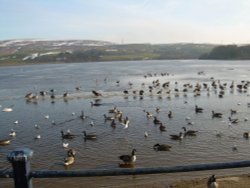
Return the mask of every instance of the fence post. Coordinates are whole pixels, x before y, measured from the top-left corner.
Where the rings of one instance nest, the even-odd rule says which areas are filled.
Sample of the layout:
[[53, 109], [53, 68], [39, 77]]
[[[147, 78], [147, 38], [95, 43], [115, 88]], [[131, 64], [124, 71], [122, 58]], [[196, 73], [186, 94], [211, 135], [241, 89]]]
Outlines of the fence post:
[[8, 161], [12, 163], [13, 170], [13, 174], [15, 186], [15, 188], [32, 188], [32, 181], [30, 175], [30, 162], [29, 160], [32, 156], [33, 155], [33, 151], [27, 148], [25, 148], [23, 149], [15, 150], [10, 153], [7, 157]]

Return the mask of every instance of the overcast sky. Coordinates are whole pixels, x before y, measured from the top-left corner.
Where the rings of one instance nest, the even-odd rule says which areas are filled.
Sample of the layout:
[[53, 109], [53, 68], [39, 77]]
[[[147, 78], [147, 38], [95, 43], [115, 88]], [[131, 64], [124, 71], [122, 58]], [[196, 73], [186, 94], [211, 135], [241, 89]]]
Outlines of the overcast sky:
[[201, 43], [234, 44], [250, 43], [250, 0], [0, 0], [0, 40], [13, 39], [50, 39], [54, 40], [61, 39], [82, 39], [99, 40], [120, 43], [177, 43], [184, 42]]

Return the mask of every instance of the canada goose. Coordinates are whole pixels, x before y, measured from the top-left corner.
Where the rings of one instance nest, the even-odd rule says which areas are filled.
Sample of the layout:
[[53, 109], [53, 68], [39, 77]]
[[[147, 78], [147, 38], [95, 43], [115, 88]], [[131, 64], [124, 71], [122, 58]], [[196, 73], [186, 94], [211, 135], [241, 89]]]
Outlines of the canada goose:
[[153, 123], [156, 124], [161, 124], [161, 122], [155, 115], [154, 118]]
[[3, 139], [5, 140], [0, 140], [0, 144], [1, 146], [8, 145], [12, 142], [11, 141], [10, 139]]
[[76, 154], [75, 150], [71, 149], [69, 151], [68, 149], [67, 156], [64, 160], [64, 165], [67, 166], [73, 164], [75, 160], [75, 156]]
[[210, 176], [207, 182], [207, 188], [218, 188], [219, 186], [217, 182], [216, 183], [216, 179], [215, 175], [211, 175], [213, 176]]
[[203, 108], [199, 107], [196, 105], [195, 106], [195, 112], [198, 113], [202, 113], [203, 112]]
[[115, 120], [112, 120], [111, 124], [109, 125], [113, 128], [116, 128], [116, 125]]
[[84, 139], [88, 139], [93, 140], [97, 138], [96, 134], [92, 133], [91, 134], [87, 134], [86, 131], [83, 131], [84, 135]]
[[130, 164], [135, 162], [136, 160], [136, 154], [135, 156], [136, 149], [133, 149], [131, 155], [123, 155], [119, 156], [119, 160], [120, 159], [126, 164]]
[[159, 127], [160, 131], [164, 132], [165, 130], [166, 132], [166, 128], [161, 122]]
[[61, 131], [61, 135], [62, 139], [72, 139], [76, 137], [77, 136], [71, 133], [69, 132], [71, 131], [67, 131], [67, 133], [63, 133], [65, 132], [62, 130]]
[[216, 118], [214, 117], [218, 118], [222, 118], [222, 113], [215, 113], [213, 110], [212, 113], [212, 118]]
[[184, 136], [196, 136], [196, 133], [199, 131], [193, 130], [187, 130], [186, 127], [182, 127], [182, 128], [184, 131]]
[[182, 140], [184, 136], [182, 132], [181, 132], [177, 135], [170, 135], [171, 139], [174, 140]]
[[171, 147], [172, 149], [172, 146], [165, 144], [158, 144], [158, 143], [154, 145], [153, 148], [154, 150], [159, 151], [169, 151], [170, 149]]

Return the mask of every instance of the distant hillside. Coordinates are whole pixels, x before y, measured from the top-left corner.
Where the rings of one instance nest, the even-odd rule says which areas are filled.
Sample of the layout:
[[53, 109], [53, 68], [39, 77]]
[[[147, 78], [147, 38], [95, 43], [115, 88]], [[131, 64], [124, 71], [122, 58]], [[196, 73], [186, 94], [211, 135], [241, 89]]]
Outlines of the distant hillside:
[[249, 59], [250, 59], [250, 45], [241, 46], [233, 45], [225, 45], [221, 46], [218, 46], [213, 49], [210, 53], [203, 54], [200, 58], [201, 59], [217, 59], [232, 60]]
[[209, 54], [211, 50], [215, 47], [215, 45], [205, 44], [191, 44], [187, 43], [171, 44], [117, 44], [102, 41], [86, 40], [68, 40], [54, 41], [32, 40], [9, 40], [5, 41], [0, 41], [0, 65], [5, 63], [42, 63], [65, 62], [86, 62], [105, 61], [128, 60], [162, 59], [198, 59], [203, 54]]

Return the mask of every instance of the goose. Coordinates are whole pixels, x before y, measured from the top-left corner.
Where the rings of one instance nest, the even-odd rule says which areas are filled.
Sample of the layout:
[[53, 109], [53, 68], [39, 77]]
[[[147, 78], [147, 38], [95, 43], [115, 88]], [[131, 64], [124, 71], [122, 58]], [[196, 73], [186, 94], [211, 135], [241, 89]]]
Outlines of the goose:
[[0, 140], [0, 144], [1, 146], [8, 145], [12, 142], [11, 141], [10, 139], [3, 139], [5, 140]]
[[75, 150], [71, 149], [69, 151], [68, 149], [67, 156], [64, 160], [64, 165], [67, 166], [73, 164], [75, 160], [75, 156], [76, 154]]
[[172, 146], [165, 144], [160, 144], [158, 143], [154, 145], [153, 148], [155, 151], [169, 151], [170, 149], [171, 147], [172, 149]]
[[212, 118], [216, 118], [214, 117], [218, 118], [222, 118], [222, 113], [215, 113], [213, 110], [212, 113]]
[[195, 106], [195, 112], [198, 113], [202, 113], [203, 112], [203, 108], [199, 107], [196, 105]]
[[199, 131], [195, 130], [187, 130], [186, 127], [182, 127], [182, 128], [184, 131], [184, 136], [196, 136], [196, 133]]
[[69, 129], [67, 132], [68, 133], [64, 133], [63, 129], [62, 131], [61, 129], [61, 135], [62, 139], [72, 139], [76, 137], [76, 135], [70, 133]]
[[218, 188], [219, 186], [217, 182], [216, 183], [216, 179], [215, 175], [211, 175], [213, 176], [210, 176], [207, 182], [207, 188]]
[[161, 124], [161, 122], [155, 115], [154, 118], [153, 123], [156, 124]]
[[116, 124], [115, 120], [112, 120], [111, 124], [109, 125], [113, 128], [116, 128]]
[[96, 134], [92, 133], [91, 134], [87, 134], [86, 131], [83, 131], [84, 135], [84, 139], [86, 139], [93, 140], [97, 138]]
[[174, 140], [182, 140], [184, 136], [182, 132], [181, 132], [177, 135], [170, 135], [171, 139]]
[[126, 164], [130, 164], [135, 162], [136, 160], [136, 154], [135, 156], [136, 149], [133, 149], [131, 155], [123, 155], [119, 156], [119, 159], [123, 161], [125, 165]]
[[165, 130], [166, 132], [166, 128], [161, 122], [159, 127], [160, 131], [164, 132]]

